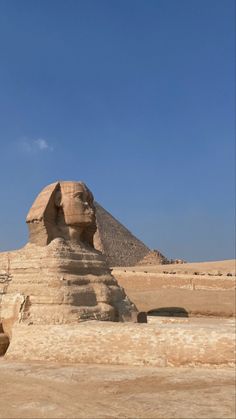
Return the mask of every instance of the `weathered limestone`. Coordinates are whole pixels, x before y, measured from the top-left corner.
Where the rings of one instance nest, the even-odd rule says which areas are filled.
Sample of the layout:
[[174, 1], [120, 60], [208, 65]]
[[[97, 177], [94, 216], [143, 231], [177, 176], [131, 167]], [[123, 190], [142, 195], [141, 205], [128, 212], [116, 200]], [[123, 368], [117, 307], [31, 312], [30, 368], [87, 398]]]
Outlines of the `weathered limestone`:
[[93, 196], [84, 183], [80, 182], [62, 181], [64, 182], [56, 182], [45, 187], [37, 197], [28, 214], [26, 221], [29, 227], [30, 238], [29, 242], [42, 246], [49, 244], [54, 239], [59, 237], [77, 244], [84, 243], [93, 248], [93, 238], [96, 228], [95, 208], [93, 202]]
[[4, 330], [10, 335], [13, 324], [17, 322], [32, 325], [75, 324], [82, 321], [91, 319], [117, 321], [130, 321], [136, 319], [136, 309], [112, 275], [101, 253], [93, 249], [93, 236], [96, 230], [95, 213], [92, 194], [82, 182], [56, 182], [43, 190], [36, 199], [27, 217], [30, 234], [30, 242], [23, 248], [14, 252], [7, 252], [0, 254], [0, 282], [2, 298], [0, 316]]
[[137, 365], [146, 366], [167, 367], [194, 366], [233, 367], [235, 360], [235, 332], [233, 320], [197, 321], [193, 319], [159, 319], [157, 323], [143, 324], [100, 322], [94, 321], [72, 325], [59, 326], [55, 325], [37, 326], [16, 326], [11, 344], [6, 355], [6, 359], [28, 361], [41, 361], [45, 360], [62, 363], [67, 362], [75, 363]]

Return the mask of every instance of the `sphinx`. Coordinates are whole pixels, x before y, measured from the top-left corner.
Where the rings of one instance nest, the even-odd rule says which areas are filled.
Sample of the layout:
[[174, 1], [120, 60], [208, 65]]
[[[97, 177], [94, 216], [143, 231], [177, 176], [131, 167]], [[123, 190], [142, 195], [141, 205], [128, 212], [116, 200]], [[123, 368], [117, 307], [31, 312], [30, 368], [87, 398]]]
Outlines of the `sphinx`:
[[87, 320], [122, 321], [136, 321], [137, 315], [137, 310], [111, 273], [103, 255], [94, 248], [93, 240], [96, 229], [96, 216], [93, 196], [91, 192], [83, 182], [59, 181], [45, 187], [39, 194], [30, 209], [26, 219], [29, 230], [29, 242], [20, 250], [0, 253], [0, 295], [2, 295], [0, 303], [0, 321], [6, 334], [11, 335], [12, 329], [15, 324], [23, 323], [29, 325], [51, 325], [74, 324]]

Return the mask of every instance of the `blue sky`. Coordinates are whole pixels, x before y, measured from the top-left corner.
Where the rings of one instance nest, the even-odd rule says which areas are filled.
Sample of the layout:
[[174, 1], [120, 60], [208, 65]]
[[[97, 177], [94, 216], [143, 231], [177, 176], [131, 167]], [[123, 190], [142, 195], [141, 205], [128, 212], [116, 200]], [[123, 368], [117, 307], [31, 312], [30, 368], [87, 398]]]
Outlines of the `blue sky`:
[[17, 248], [27, 242], [27, 228], [24, 221], [28, 210], [38, 192], [47, 184], [59, 179], [85, 181], [101, 204], [150, 247], [157, 248], [169, 257], [195, 261], [234, 258], [234, 200], [235, 52], [234, 35], [235, 13], [233, 0], [49, 0], [34, 1], [28, 0], [0, 0], [0, 183], [1, 199], [0, 222], [0, 251]]

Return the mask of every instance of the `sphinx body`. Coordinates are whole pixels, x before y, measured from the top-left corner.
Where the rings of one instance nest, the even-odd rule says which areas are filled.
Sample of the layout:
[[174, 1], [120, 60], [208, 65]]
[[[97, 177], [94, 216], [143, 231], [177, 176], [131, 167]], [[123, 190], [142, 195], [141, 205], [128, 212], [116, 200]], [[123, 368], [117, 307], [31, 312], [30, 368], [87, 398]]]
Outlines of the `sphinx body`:
[[26, 220], [29, 227], [29, 243], [23, 248], [14, 252], [0, 253], [0, 281], [2, 276], [2, 301], [0, 315], [1, 321], [6, 332], [10, 335], [13, 323], [38, 324], [71, 324], [87, 320], [136, 321], [136, 309], [112, 275], [110, 270], [102, 254], [93, 248], [93, 238], [96, 228], [95, 209], [93, 203], [93, 195], [82, 182], [57, 182], [48, 186], [39, 194], [30, 210]]

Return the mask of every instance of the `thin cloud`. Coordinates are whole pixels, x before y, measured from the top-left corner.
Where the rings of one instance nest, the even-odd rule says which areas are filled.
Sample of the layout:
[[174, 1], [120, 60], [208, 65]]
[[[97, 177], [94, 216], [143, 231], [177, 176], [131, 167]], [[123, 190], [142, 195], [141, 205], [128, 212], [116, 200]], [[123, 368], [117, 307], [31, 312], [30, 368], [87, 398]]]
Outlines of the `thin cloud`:
[[44, 139], [40, 138], [36, 140], [35, 141], [36, 147], [37, 145], [40, 150], [45, 150], [50, 149], [48, 142]]
[[50, 145], [48, 141], [42, 138], [37, 138], [39, 139], [31, 139], [33, 140], [26, 139], [22, 140], [21, 143], [22, 148], [25, 152], [30, 153], [42, 152], [53, 151], [53, 147]]

